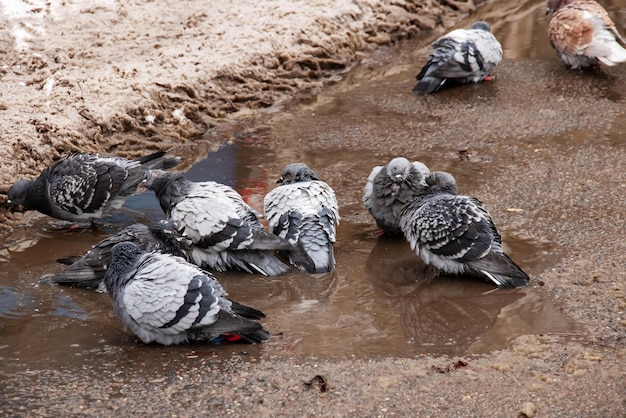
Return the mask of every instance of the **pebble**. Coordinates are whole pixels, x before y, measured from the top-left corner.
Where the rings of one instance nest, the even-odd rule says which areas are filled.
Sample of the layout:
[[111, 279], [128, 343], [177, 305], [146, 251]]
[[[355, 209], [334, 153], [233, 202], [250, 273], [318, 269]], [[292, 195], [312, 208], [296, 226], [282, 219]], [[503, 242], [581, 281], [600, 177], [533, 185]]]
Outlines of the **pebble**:
[[535, 405], [531, 402], [525, 402], [522, 406], [520, 412], [524, 417], [530, 418], [534, 417], [536, 410], [536, 409]]

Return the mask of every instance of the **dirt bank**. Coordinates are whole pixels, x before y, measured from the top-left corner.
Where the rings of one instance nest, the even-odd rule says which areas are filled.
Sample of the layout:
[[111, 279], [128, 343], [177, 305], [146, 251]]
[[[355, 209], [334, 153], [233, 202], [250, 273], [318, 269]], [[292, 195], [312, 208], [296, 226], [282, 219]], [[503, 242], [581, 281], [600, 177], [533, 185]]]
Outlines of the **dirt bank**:
[[306, 1], [185, 2], [184, 7], [175, 0], [126, 2], [106, 0], [84, 2], [40, 1], [25, 2], [3, 1], [4, 13], [0, 14], [0, 114], [0, 192], [5, 192], [17, 177], [34, 176], [54, 158], [70, 152], [91, 151], [131, 156], [159, 149], [168, 149], [201, 134], [224, 119], [245, 116], [248, 112], [274, 105], [299, 93], [315, 91], [326, 83], [335, 81], [357, 61], [361, 53], [437, 27], [450, 25], [462, 14], [475, 9], [473, 1], [434, 0], [385, 2], [379, 1]]

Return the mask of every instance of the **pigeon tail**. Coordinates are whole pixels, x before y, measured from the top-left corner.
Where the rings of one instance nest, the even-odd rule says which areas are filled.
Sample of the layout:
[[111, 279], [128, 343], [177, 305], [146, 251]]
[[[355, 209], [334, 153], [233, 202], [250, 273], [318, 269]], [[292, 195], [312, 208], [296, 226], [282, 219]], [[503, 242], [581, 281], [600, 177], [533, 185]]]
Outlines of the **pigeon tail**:
[[179, 157], [163, 158], [166, 152], [160, 151], [155, 153], [142, 157], [137, 160], [145, 169], [150, 170], [157, 169], [166, 170], [174, 167], [178, 165], [181, 161]]
[[502, 253], [490, 252], [487, 256], [479, 260], [468, 263], [468, 266], [478, 273], [482, 274], [488, 278], [501, 288], [517, 288], [527, 286], [531, 278], [506, 254]]
[[71, 256], [64, 258], [60, 258], [55, 261], [58, 263], [64, 265], [71, 265], [80, 260], [81, 256]]
[[440, 90], [448, 79], [429, 76], [424, 76], [413, 89], [412, 91], [419, 94], [426, 94], [435, 92]]
[[250, 344], [254, 344], [261, 343], [270, 339], [271, 337], [269, 333], [265, 329], [261, 329], [257, 331], [252, 333], [239, 333], [238, 335], [242, 338], [243, 342], [249, 343]]
[[211, 249], [207, 249], [195, 247], [191, 250], [190, 257], [193, 263], [201, 267], [220, 272], [236, 270], [252, 274], [260, 274], [266, 276], [276, 276], [283, 275], [290, 272], [291, 268], [267, 251], [261, 250], [216, 251]]
[[324, 246], [306, 247], [300, 241], [295, 249], [286, 253], [289, 260], [293, 265], [309, 274], [318, 274], [331, 272], [335, 268], [334, 247], [331, 242]]
[[[220, 337], [227, 342], [242, 342], [254, 344], [269, 340], [271, 335], [265, 330], [261, 324], [241, 316], [237, 316], [233, 313], [222, 310], [217, 315], [217, 321], [213, 324], [205, 328], [201, 327], [197, 330], [189, 330], [192, 334], [192, 340], [200, 339], [208, 337], [215, 342], [215, 339]], [[240, 340], [236, 338], [240, 336]]]
[[280, 237], [266, 232], [262, 230], [258, 230], [253, 232], [253, 240], [251, 244], [247, 247], [251, 250], [288, 250], [292, 249], [292, 244], [287, 240]]
[[240, 303], [229, 299], [231, 303], [231, 309], [233, 313], [247, 319], [257, 320], [267, 317], [264, 313], [256, 309]]
[[613, 66], [626, 61], [626, 50], [616, 42], [613, 42], [606, 45], [609, 49], [609, 51], [606, 55], [597, 57], [599, 61], [608, 66]]
[[95, 289], [99, 291], [104, 291], [103, 278], [106, 273], [106, 269], [103, 267], [101, 271], [97, 272], [90, 266], [84, 263], [75, 263], [62, 272], [55, 274], [46, 275], [41, 278], [41, 282], [47, 284], [56, 284], [89, 289]]
[[243, 251], [228, 251], [224, 253], [225, 262], [230, 266], [229, 270], [239, 270], [254, 274], [261, 274], [265, 276], [277, 276], [286, 274], [290, 272], [291, 268], [282, 262], [277, 258], [268, 252], [260, 250], [251, 250]]

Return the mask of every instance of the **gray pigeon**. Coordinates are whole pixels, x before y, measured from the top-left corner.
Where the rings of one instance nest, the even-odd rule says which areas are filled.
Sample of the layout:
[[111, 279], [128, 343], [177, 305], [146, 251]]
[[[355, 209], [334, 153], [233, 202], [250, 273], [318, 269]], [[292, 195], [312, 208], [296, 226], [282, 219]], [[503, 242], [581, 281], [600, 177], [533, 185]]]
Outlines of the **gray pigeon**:
[[276, 182], [281, 184], [264, 197], [264, 211], [272, 232], [277, 235], [288, 240], [296, 248], [286, 253], [291, 263], [300, 269], [312, 274], [330, 272], [335, 268], [334, 245], [336, 238], [336, 228], [339, 222], [338, 204], [333, 190], [328, 184], [320, 180], [313, 170], [302, 163], [293, 163], [288, 165], [282, 170], [280, 179]]
[[165, 345], [177, 344], [190, 341], [206, 340], [215, 342], [223, 340], [256, 343], [268, 340], [270, 336], [260, 323], [252, 320], [266, 317], [262, 312], [229, 300], [225, 291], [213, 276], [181, 258], [168, 254], [153, 252], [144, 253], [132, 242], [117, 243], [112, 249], [112, 260], [104, 279], [106, 287], [112, 299], [115, 312], [123, 324], [146, 344], [153, 342]]
[[139, 185], [145, 178], [146, 170], [171, 168], [179, 163], [179, 158], [164, 158], [164, 152], [159, 152], [134, 160], [129, 160], [119, 157], [85, 153], [74, 154], [61, 158], [45, 169], [35, 180], [20, 180], [10, 187], [8, 193], [8, 202], [13, 205], [23, 205], [25, 210], [35, 210], [54, 218], [77, 223], [87, 223], [99, 218], [112, 209], [120, 209], [126, 198], [136, 192]]
[[185, 178], [182, 173], [167, 173], [160, 170], [155, 170], [150, 173], [146, 187], [154, 191], [166, 216], [176, 222], [179, 227], [193, 243], [190, 255], [191, 261], [202, 267], [218, 271], [237, 270], [249, 273], [273, 276], [285, 274], [291, 271], [290, 267], [283, 263], [270, 252], [273, 250], [292, 248], [290, 243], [276, 236], [266, 233], [259, 219], [260, 215], [245, 202], [239, 193], [229, 186], [212, 181], [200, 182], [193, 182]]
[[42, 279], [43, 283], [58, 284], [95, 289], [100, 292], [105, 292], [104, 279], [107, 269], [111, 262], [111, 250], [114, 245], [121, 242], [131, 242], [138, 246], [142, 251], [154, 251], [176, 255], [188, 259], [191, 243], [179, 233], [173, 221], [160, 221], [157, 225], [147, 226], [143, 224], [134, 224], [107, 238], [94, 245], [88, 252], [78, 259], [64, 259], [56, 260], [62, 263], [71, 262], [67, 268], [59, 273], [47, 276]]
[[530, 279], [514, 261], [503, 251], [501, 238], [489, 213], [481, 201], [475, 198], [457, 195], [456, 183], [453, 176], [444, 172], [432, 172], [426, 179], [428, 188], [419, 196], [404, 207], [401, 213], [400, 225], [411, 247], [427, 265], [431, 265], [446, 273], [453, 274], [474, 274], [488, 278], [501, 288], [515, 288], [527, 285]]
[[400, 214], [403, 206], [414, 199], [426, 186], [424, 179], [431, 171], [422, 163], [417, 161], [411, 162], [402, 156], [393, 159], [385, 166], [374, 167], [369, 176], [364, 190], [363, 203], [374, 219], [378, 227], [385, 233], [392, 235], [403, 235], [399, 224]]
[[502, 61], [503, 53], [502, 47], [490, 30], [490, 25], [482, 20], [473, 24], [469, 30], [463, 29], [457, 29], [439, 38], [431, 44], [433, 51], [429, 56], [428, 61], [417, 76], [418, 83], [412, 91], [422, 94], [435, 92], [451, 82], [460, 83], [476, 83], [491, 78], [491, 74]]

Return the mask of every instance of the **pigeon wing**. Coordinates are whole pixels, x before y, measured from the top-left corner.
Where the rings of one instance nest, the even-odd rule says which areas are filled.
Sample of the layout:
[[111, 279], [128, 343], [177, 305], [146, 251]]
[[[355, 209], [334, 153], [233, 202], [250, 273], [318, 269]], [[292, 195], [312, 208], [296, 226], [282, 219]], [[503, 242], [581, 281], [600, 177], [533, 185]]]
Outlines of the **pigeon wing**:
[[312, 181], [281, 186], [276, 188], [266, 195], [264, 202], [265, 214], [271, 229], [276, 234], [291, 241], [297, 240], [298, 231], [304, 219], [311, 216], [318, 217], [321, 210], [325, 208], [324, 215], [333, 225], [333, 231], [332, 236], [334, 241], [334, 226], [338, 224], [340, 219], [338, 209], [338, 204], [334, 192], [329, 185], [321, 181]]
[[209, 186], [197, 182], [187, 195], [170, 209], [170, 218], [176, 222], [195, 245], [202, 247], [211, 247], [216, 250], [235, 249], [244, 248], [252, 242], [252, 229], [249, 223], [238, 217], [236, 205], [220, 191], [211, 190]]
[[412, 232], [412, 239], [421, 246], [438, 256], [460, 262], [464, 262], [481, 259], [491, 250], [492, 233], [489, 221], [482, 212], [471, 200], [463, 196], [444, 195], [432, 198], [415, 212], [415, 228]]
[[139, 171], [132, 173], [128, 171], [128, 167], [136, 166], [140, 168], [138, 163], [115, 157], [102, 157], [90, 154], [76, 154], [60, 160], [51, 168], [49, 176], [49, 195], [51, 200], [58, 209], [74, 214], [91, 213], [96, 213], [100, 212], [119, 196], [125, 197], [135, 192], [139, 183], [143, 180], [143, 173]]
[[194, 266], [184, 262], [178, 258], [156, 253], [147, 253], [142, 258], [133, 279], [124, 289], [123, 302], [129, 315], [141, 328], [157, 334], [177, 334], [184, 333], [195, 327], [209, 326], [217, 320], [217, 315], [221, 308], [219, 299], [226, 295], [220, 285], [206, 274]]
[[583, 55], [587, 45], [592, 42], [594, 31], [594, 26], [592, 22], [584, 17], [580, 9], [572, 7], [564, 7], [554, 13], [549, 24], [549, 36], [552, 44], [555, 49], [560, 52], [572, 55]]
[[363, 202], [366, 208], [371, 212], [373, 205], [373, 198], [374, 180], [384, 167], [385, 166], [375, 166], [372, 170], [367, 180], [364, 190]]

